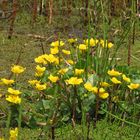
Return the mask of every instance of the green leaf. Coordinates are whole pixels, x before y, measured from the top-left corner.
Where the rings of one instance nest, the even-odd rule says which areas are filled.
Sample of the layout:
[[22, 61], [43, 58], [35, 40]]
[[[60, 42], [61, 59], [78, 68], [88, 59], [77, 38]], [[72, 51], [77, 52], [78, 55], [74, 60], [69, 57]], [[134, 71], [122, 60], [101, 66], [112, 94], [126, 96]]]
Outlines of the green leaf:
[[48, 100], [42, 100], [43, 106], [45, 110], [50, 109], [50, 101]]

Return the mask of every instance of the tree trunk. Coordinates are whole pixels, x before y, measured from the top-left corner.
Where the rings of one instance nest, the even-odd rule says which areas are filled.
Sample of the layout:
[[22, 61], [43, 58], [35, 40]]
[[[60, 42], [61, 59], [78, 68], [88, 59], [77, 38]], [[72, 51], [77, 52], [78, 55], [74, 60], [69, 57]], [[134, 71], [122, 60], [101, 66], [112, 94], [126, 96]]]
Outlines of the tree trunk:
[[53, 0], [50, 0], [49, 3], [49, 24], [53, 23], [52, 22], [53, 12]]
[[9, 31], [8, 35], [8, 39], [11, 39], [13, 33], [14, 23], [16, 18], [17, 10], [17, 0], [13, 0], [13, 12], [11, 18]]
[[33, 25], [36, 21], [37, 15], [37, 0], [34, 0], [33, 3]]
[[40, 0], [39, 7], [39, 14], [42, 15], [43, 6], [43, 2], [44, 1]]

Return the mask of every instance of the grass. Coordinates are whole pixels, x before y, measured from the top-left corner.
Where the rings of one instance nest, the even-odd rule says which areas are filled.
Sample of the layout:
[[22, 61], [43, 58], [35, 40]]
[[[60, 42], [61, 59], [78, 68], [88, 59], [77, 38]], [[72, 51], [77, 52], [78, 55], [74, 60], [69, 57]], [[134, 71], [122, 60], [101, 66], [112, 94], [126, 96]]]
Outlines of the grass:
[[[123, 128], [118, 126], [117, 124], [113, 124], [113, 125], [106, 122], [106, 120], [103, 120], [98, 122], [96, 127], [95, 129], [92, 125], [92, 121], [91, 123], [89, 135], [89, 140], [118, 140], [116, 139], [125, 140], [139, 140], [140, 134], [140, 132], [138, 128], [137, 127], [133, 127], [127, 126], [123, 127]], [[85, 140], [84, 137], [85, 137], [83, 133], [83, 127], [80, 125], [75, 125], [77, 126], [73, 129], [71, 125], [68, 125], [66, 124], [57, 129], [56, 127], [55, 132], [55, 136], [56, 140]], [[28, 140], [33, 140], [31, 139], [38, 140], [50, 140], [51, 138], [51, 134], [48, 129], [45, 129], [45, 126], [43, 129], [39, 128], [40, 129], [33, 129], [25, 128], [21, 129], [21, 133], [20, 136], [21, 140], [27, 139]], [[1, 132], [4, 133], [4, 130]]]

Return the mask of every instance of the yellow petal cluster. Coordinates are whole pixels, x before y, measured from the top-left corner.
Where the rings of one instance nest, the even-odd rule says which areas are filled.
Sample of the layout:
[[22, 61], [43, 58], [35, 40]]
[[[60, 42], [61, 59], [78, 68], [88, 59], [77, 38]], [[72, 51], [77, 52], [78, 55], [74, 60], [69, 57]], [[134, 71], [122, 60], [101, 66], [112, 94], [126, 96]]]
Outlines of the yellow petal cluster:
[[35, 76], [40, 77], [44, 74], [44, 72], [46, 69], [46, 67], [42, 67], [38, 65], [36, 67], [36, 71]]
[[44, 55], [44, 59], [48, 62], [50, 63], [59, 64], [59, 58], [54, 56], [53, 54], [49, 54], [47, 55], [48, 54]]
[[111, 48], [115, 45], [114, 44], [110, 42], [108, 43], [107, 39], [106, 41], [102, 40], [100, 40], [100, 43], [103, 48], [105, 47], [106, 48]]
[[38, 65], [36, 67], [36, 71], [39, 73], [43, 73], [46, 69], [46, 67], [42, 67]]
[[59, 77], [57, 76], [50, 75], [48, 78], [50, 81], [54, 83], [58, 81], [59, 79]]
[[60, 47], [64, 46], [65, 43], [62, 41], [56, 41], [51, 43], [51, 47]]
[[39, 56], [35, 58], [35, 62], [39, 64], [43, 64], [46, 65], [47, 63], [48, 62], [44, 59], [44, 55], [40, 55], [42, 56]]
[[119, 76], [123, 73], [118, 72], [120, 71], [115, 71], [113, 68], [112, 70], [108, 70], [107, 74], [108, 72], [108, 75], [113, 76]]
[[71, 79], [65, 80], [66, 84], [74, 85], [78, 85], [82, 83], [83, 82], [82, 78], [73, 77], [69, 78]]
[[16, 90], [12, 88], [8, 88], [8, 93], [15, 95], [20, 95], [22, 93], [18, 90]]
[[92, 39], [87, 39], [84, 41], [87, 46], [88, 46], [89, 43], [89, 46], [93, 47], [96, 46], [99, 41], [99, 40], [91, 38]]
[[14, 80], [2, 78], [1, 80], [3, 84], [8, 85], [10, 85], [14, 83], [15, 81]]
[[22, 68], [24, 67], [17, 65], [15, 65], [11, 67], [11, 71], [16, 74], [19, 74], [25, 71], [26, 68]]
[[62, 52], [67, 55], [70, 55], [72, 53], [70, 51], [63, 49]]
[[66, 61], [71, 65], [75, 64], [74, 63], [74, 61], [70, 59]]
[[52, 55], [57, 54], [59, 53], [59, 49], [56, 47], [50, 49], [51, 54], [54, 54]]
[[140, 86], [140, 84], [132, 83], [129, 85], [128, 84], [128, 88], [132, 90], [138, 89]]
[[68, 70], [68, 68], [62, 68], [64, 69], [60, 69], [58, 72], [58, 74], [64, 75]]
[[109, 87], [110, 85], [110, 84], [106, 82], [102, 82], [99, 84], [103, 87]]
[[87, 45], [83, 44], [81, 44], [78, 46], [79, 50], [83, 50], [81, 51], [87, 50]]
[[14, 128], [16, 129], [11, 129], [10, 132], [10, 136], [9, 140], [17, 140], [18, 134], [18, 128]]
[[98, 95], [99, 95], [100, 98], [105, 99], [110, 95], [104, 90], [106, 89], [102, 88], [97, 88], [95, 85], [94, 87], [89, 83], [85, 83], [87, 84], [84, 84], [85, 89], [86, 89], [90, 92], [92, 92]]
[[21, 98], [19, 96], [15, 95], [7, 95], [6, 100], [12, 103], [16, 104], [20, 104], [21, 102]]
[[131, 82], [130, 78], [128, 78], [124, 73], [122, 76], [123, 80], [129, 83]]
[[33, 85], [37, 85], [35, 84], [40, 83], [40, 81], [36, 80], [28, 80], [28, 83], [33, 86]]
[[85, 83], [84, 85], [85, 89], [89, 91], [89, 92], [93, 92], [93, 90], [94, 90], [92, 85], [90, 84], [92, 83]]
[[82, 75], [80, 74], [84, 73], [84, 69], [75, 69], [75, 75]]
[[117, 84], [121, 84], [121, 80], [120, 82], [116, 77], [112, 77], [110, 80], [113, 82], [111, 83]]
[[77, 43], [77, 38], [72, 38], [68, 39], [68, 42], [71, 44], [75, 43], [76, 41]]
[[47, 87], [47, 85], [45, 84], [36, 83], [35, 88], [40, 91], [45, 90]]
[[21, 99], [19, 95], [22, 93], [18, 90], [16, 90], [12, 88], [8, 88], [8, 93], [10, 93], [6, 96], [6, 100], [12, 103], [16, 104], [20, 104], [21, 103]]

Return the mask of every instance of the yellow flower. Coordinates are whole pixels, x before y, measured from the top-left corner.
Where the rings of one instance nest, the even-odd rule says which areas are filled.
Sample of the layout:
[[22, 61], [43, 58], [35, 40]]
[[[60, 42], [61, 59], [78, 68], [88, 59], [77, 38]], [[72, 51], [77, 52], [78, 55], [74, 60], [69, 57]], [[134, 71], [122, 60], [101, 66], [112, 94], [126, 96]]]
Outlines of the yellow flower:
[[50, 75], [48, 78], [50, 81], [54, 83], [58, 81], [59, 79], [59, 77], [57, 76]]
[[17, 65], [15, 65], [11, 67], [11, 71], [16, 74], [19, 74], [25, 71], [26, 68], [22, 68], [24, 67]]
[[130, 78], [126, 77], [126, 75], [124, 73], [122, 76], [123, 80], [129, 83], [131, 82]]
[[88, 46], [89, 43], [89, 46], [93, 47], [96, 46], [99, 41], [99, 40], [91, 38], [92, 39], [88, 39], [84, 41], [87, 46]]
[[68, 63], [72, 65], [74, 64], [74, 61], [70, 59], [66, 61], [68, 62]]
[[68, 68], [63, 68], [62, 70], [61, 68], [58, 72], [58, 74], [60, 74], [64, 75], [68, 70]]
[[42, 77], [44, 73], [40, 72], [42, 73], [36, 72], [35, 75], [37, 77]]
[[121, 84], [121, 80], [120, 82], [116, 77], [113, 77], [112, 79], [111, 77], [111, 81], [115, 84]]
[[40, 83], [40, 81], [36, 80], [28, 80], [28, 83], [32, 85], [34, 85], [38, 83]]
[[71, 38], [67, 40], [69, 41], [68, 42], [72, 44], [76, 42], [77, 40], [77, 38], [73, 39], [75, 38]]
[[44, 57], [44, 59], [50, 63], [59, 64], [59, 58], [54, 56], [53, 54], [49, 54], [48, 56], [47, 53]]
[[106, 82], [102, 82], [99, 84], [103, 87], [109, 87], [111, 85]]
[[62, 41], [54, 41], [56, 42], [52, 42], [51, 45], [53, 47], [60, 47], [64, 46], [64, 42]]
[[94, 86], [95, 87], [90, 87], [92, 92], [98, 95], [100, 98], [105, 99], [110, 95], [104, 90], [106, 89], [102, 88], [98, 88]]
[[92, 87], [91, 83], [85, 83], [84, 85], [85, 89], [86, 89], [90, 92], [94, 91], [93, 90], [93, 85]]
[[59, 53], [59, 50], [56, 46], [55, 48], [51, 48], [50, 50], [51, 54], [54, 54], [52, 55], [57, 54]]
[[106, 92], [104, 88], [99, 88], [98, 93], [99, 97], [103, 99], [104, 99], [108, 98], [109, 94]]
[[75, 69], [75, 75], [79, 75], [83, 73], [84, 73], [84, 69]]
[[113, 43], [109, 42], [109, 44], [107, 40], [103, 41], [105, 40], [100, 40], [100, 43], [104, 49], [104, 47], [108, 48], [112, 48], [114, 46]]
[[112, 70], [107, 70], [109, 71], [107, 73], [111, 76], [118, 76], [122, 74], [122, 73], [119, 72], [114, 70], [113, 68]]
[[110, 42], [109, 42], [107, 47], [110, 48], [114, 47], [112, 46], [114, 45]]
[[130, 83], [132, 84], [128, 85], [129, 89], [134, 90], [134, 89], [138, 89], [140, 86], [140, 84]]
[[70, 51], [66, 50], [63, 49], [62, 52], [67, 55], [70, 55], [72, 53]]
[[66, 84], [77, 85], [78, 85], [82, 83], [83, 82], [82, 78], [72, 77], [64, 82], [68, 83]]
[[44, 55], [40, 55], [42, 56], [37, 56], [39, 57], [35, 58], [35, 62], [41, 64], [45, 64], [43, 65], [47, 64], [47, 62], [44, 58]]
[[99, 93], [104, 93], [105, 91], [105, 89], [103, 88], [99, 88]]
[[87, 50], [87, 46], [84, 44], [80, 44], [78, 47], [79, 49], [83, 51], [86, 50]]
[[2, 137], [0, 137], [0, 140], [4, 140], [4, 138]]
[[7, 95], [6, 100], [12, 103], [16, 104], [20, 104], [21, 102], [21, 98], [19, 96], [15, 95]]
[[16, 128], [11, 130], [10, 131], [10, 136], [9, 140], [17, 140], [18, 132], [18, 128]]
[[12, 88], [8, 88], [8, 93], [15, 95], [18, 95], [22, 93], [18, 90], [16, 90]]
[[108, 98], [109, 94], [106, 92], [100, 93], [99, 91], [99, 97], [103, 99], [104, 99]]
[[47, 88], [46, 84], [44, 84], [36, 83], [35, 88], [40, 91], [43, 90], [45, 90]]
[[94, 91], [92, 92], [97, 94], [98, 92], [98, 88], [94, 86], [92, 90]]
[[16, 81], [12, 80], [3, 78], [0, 80], [6, 85], [10, 85], [14, 83]]
[[38, 65], [37, 64], [36, 69], [37, 73], [43, 73], [46, 69], [46, 67], [41, 67]]

